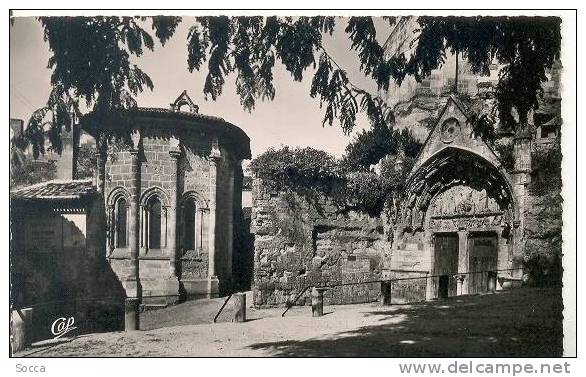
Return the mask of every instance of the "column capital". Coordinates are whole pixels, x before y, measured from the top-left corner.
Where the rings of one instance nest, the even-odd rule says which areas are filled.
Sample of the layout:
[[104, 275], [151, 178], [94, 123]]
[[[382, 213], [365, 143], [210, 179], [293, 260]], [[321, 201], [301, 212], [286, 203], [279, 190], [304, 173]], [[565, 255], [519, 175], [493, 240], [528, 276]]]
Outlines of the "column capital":
[[223, 160], [223, 157], [219, 154], [212, 153], [211, 155], [210, 153], [209, 160], [211, 165], [216, 166]]
[[135, 149], [138, 150], [140, 143], [142, 137], [140, 129], [133, 129], [130, 133], [130, 137], [132, 142], [133, 148], [131, 149]]

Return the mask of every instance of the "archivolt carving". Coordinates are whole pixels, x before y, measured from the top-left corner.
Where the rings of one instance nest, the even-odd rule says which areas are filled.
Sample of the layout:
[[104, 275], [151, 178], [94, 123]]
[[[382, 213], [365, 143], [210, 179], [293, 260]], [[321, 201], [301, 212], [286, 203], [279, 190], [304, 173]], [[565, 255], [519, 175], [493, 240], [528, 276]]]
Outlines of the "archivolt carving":
[[517, 218], [515, 201], [510, 184], [507, 179], [499, 169], [480, 156], [469, 151], [456, 148], [446, 148], [411, 174], [399, 216], [403, 223], [402, 228], [423, 228], [429, 217], [446, 216], [450, 217], [496, 214], [507, 214], [506, 218]]

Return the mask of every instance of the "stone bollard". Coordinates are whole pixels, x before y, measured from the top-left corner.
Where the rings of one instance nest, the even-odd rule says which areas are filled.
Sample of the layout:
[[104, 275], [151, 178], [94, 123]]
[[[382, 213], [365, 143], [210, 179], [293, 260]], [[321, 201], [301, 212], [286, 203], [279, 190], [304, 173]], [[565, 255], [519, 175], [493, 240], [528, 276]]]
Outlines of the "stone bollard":
[[246, 322], [246, 294], [244, 293], [236, 293], [233, 295], [234, 301], [234, 307], [235, 311], [234, 318], [234, 322]]
[[488, 291], [491, 292], [495, 292], [497, 288], [497, 272], [493, 271], [489, 271], [488, 274]]
[[312, 316], [315, 317], [319, 317], [323, 316], [323, 292], [326, 290], [323, 288], [319, 288], [313, 287], [311, 293]]
[[386, 306], [387, 306], [391, 305], [391, 301], [392, 287], [391, 281], [382, 281], [381, 284], [381, 294], [380, 301], [381, 305]]
[[32, 320], [33, 308], [27, 308], [25, 309], [13, 310], [11, 315], [12, 317], [11, 330], [11, 349], [13, 354], [25, 349], [30, 346], [32, 337]]
[[125, 319], [125, 331], [134, 331], [140, 329], [140, 320], [139, 322], [140, 317], [139, 312], [139, 300], [136, 298], [125, 298], [125, 314], [124, 312]]

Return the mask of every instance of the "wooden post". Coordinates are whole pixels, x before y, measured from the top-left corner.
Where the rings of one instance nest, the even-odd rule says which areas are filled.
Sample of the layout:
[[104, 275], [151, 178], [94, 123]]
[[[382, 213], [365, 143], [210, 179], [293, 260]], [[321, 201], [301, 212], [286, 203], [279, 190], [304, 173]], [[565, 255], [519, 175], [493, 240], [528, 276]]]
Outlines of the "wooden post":
[[313, 286], [311, 294], [312, 314], [313, 317], [319, 317], [323, 316], [323, 294], [324, 290], [314, 287]]
[[246, 322], [246, 297], [245, 293], [236, 293], [233, 295], [234, 299], [234, 307], [235, 311], [234, 318], [234, 322]]

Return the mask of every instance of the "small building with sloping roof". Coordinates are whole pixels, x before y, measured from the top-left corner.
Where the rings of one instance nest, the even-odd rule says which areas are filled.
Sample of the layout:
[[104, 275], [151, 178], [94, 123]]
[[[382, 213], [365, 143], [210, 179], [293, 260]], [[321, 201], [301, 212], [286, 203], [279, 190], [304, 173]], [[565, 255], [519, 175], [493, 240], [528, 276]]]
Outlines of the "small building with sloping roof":
[[[50, 319], [70, 314], [89, 328], [105, 321], [105, 328], [117, 329], [126, 309], [137, 314], [140, 306], [158, 306], [172, 304], [181, 300], [216, 296], [231, 292], [235, 283], [242, 280], [238, 275], [251, 273], [234, 266], [241, 259], [235, 253], [234, 241], [242, 225], [242, 160], [251, 158], [249, 138], [240, 128], [218, 117], [202, 115], [185, 91], [167, 108], [135, 108], [83, 116], [74, 127], [89, 133], [96, 141], [96, 174], [92, 180], [75, 180], [75, 161], [63, 161], [70, 179], [61, 179], [13, 189], [11, 193], [11, 294], [14, 308], [34, 307], [35, 314], [35, 335], [42, 338], [50, 337]], [[71, 151], [65, 158], [76, 159], [79, 138], [68, 138], [64, 147]], [[108, 314], [100, 315], [107, 307], [103, 300], [113, 303]], [[139, 328], [137, 321], [126, 322], [126, 328]]]
[[33, 308], [32, 341], [54, 337], [51, 331], [52, 322], [61, 317], [74, 318], [78, 333], [91, 331], [118, 330], [123, 328], [123, 305], [125, 296], [122, 286], [103, 258], [102, 245], [103, 232], [100, 221], [103, 216], [103, 208], [98, 198], [95, 182], [88, 180], [54, 180], [12, 190], [10, 194], [11, 250], [10, 254], [11, 304], [14, 309]]

